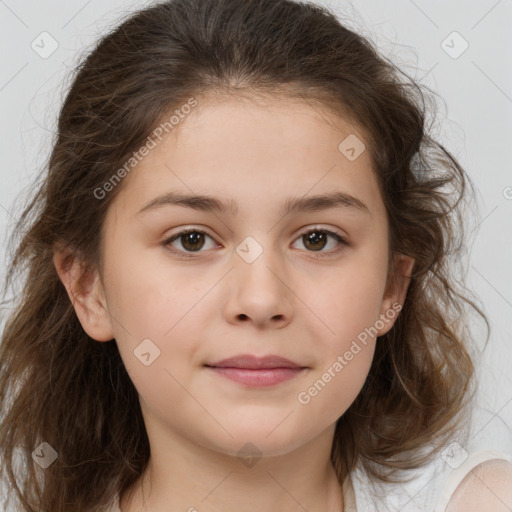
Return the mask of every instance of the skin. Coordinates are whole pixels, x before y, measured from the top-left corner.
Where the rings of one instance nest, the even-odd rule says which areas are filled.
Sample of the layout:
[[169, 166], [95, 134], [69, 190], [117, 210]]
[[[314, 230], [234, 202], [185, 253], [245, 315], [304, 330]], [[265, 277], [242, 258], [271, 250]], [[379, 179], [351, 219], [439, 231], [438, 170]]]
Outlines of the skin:
[[510, 512], [512, 508], [512, 463], [504, 460], [491, 460], [479, 465], [470, 471], [458, 487], [448, 505], [445, 512], [475, 512], [485, 510], [492, 512]]
[[[98, 342], [114, 339], [138, 393], [151, 447], [149, 469], [121, 500], [121, 512], [150, 511], [250, 512], [343, 511], [343, 494], [329, 459], [336, 422], [359, 394], [368, 373], [378, 339], [369, 337], [366, 345], [306, 404], [298, 403], [298, 394], [309, 389], [365, 329], [372, 326], [397, 303], [403, 304], [410, 278], [404, 277], [392, 286], [388, 280], [388, 222], [368, 150], [351, 162], [337, 148], [350, 133], [365, 141], [364, 133], [344, 119], [331, 116], [307, 103], [274, 97], [259, 103], [233, 97], [220, 99], [198, 98], [199, 106], [140, 162], [122, 184], [122, 189], [108, 210], [104, 225], [103, 274], [93, 270], [84, 276], [79, 290], [80, 261], [65, 268], [63, 252], [55, 252], [54, 263], [85, 331]], [[248, 388], [218, 375], [203, 364], [244, 353], [259, 355], [278, 354], [308, 368], [293, 379], [268, 388]], [[202, 212], [169, 204], [141, 215], [136, 214], [148, 201], [168, 191], [207, 194], [237, 201], [238, 214]], [[278, 209], [286, 199], [336, 191], [348, 192], [366, 204], [370, 214], [348, 207], [281, 215]], [[190, 258], [181, 257], [163, 242], [188, 226], [208, 231], [203, 247]], [[352, 244], [345, 247], [329, 236], [326, 246], [308, 246], [302, 231], [317, 226], [339, 233]], [[256, 260], [248, 264], [235, 250], [248, 235], [254, 238], [264, 251]], [[160, 356], [146, 367], [133, 352], [148, 337], [160, 349]], [[246, 442], [256, 446], [261, 457], [249, 467], [238, 454]], [[410, 276], [414, 260], [398, 254], [393, 261], [401, 276]], [[377, 337], [386, 334], [398, 315], [377, 329]], [[183, 254], [187, 251], [178, 238], [171, 247]]]

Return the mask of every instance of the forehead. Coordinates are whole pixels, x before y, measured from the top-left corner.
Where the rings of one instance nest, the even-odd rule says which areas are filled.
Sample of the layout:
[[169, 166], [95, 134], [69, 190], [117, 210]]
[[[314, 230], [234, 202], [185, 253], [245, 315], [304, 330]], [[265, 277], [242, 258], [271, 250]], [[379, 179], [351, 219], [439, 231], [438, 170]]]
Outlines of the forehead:
[[284, 199], [341, 190], [363, 200], [375, 214], [382, 213], [379, 189], [374, 175], [370, 153], [365, 147], [366, 137], [359, 127], [313, 103], [280, 97], [254, 101], [244, 98], [231, 97], [219, 99], [197, 97], [197, 106], [160, 140], [134, 168], [124, 181], [121, 201], [134, 215], [148, 201], [165, 192], [172, 191], [210, 195], [232, 199], [238, 204], [240, 212], [252, 202], [260, 200], [267, 206], [274, 202], [280, 207]]
[[213, 150], [218, 149], [216, 155], [227, 159], [232, 154], [244, 158], [254, 157], [258, 160], [267, 161], [271, 158], [278, 162], [283, 159], [301, 161], [307, 155], [318, 159], [319, 153], [325, 153], [326, 158], [333, 150], [338, 150], [339, 143], [349, 134], [357, 135], [360, 140], [366, 138], [361, 129], [347, 119], [335, 114], [316, 102], [295, 99], [280, 95], [266, 98], [228, 97], [198, 98], [198, 105], [166, 139], [160, 148], [162, 153], [166, 152], [166, 147], [198, 149], [197, 144], [202, 144], [201, 149]]

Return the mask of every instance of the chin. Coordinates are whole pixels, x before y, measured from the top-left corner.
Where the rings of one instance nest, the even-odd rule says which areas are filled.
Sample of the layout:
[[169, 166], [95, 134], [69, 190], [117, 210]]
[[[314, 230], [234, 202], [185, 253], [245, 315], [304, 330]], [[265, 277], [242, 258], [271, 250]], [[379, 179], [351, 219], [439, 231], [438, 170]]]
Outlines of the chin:
[[242, 463], [245, 458], [251, 459], [252, 458], [271, 457], [285, 455], [297, 449], [306, 444], [319, 434], [318, 432], [312, 433], [305, 430], [301, 432], [293, 431], [281, 424], [276, 428], [276, 423], [274, 422], [272, 428], [268, 428], [267, 424], [263, 425], [252, 425], [249, 429], [247, 426], [238, 428], [232, 426], [227, 428], [233, 437], [224, 436], [215, 440], [210, 439], [207, 443], [209, 447], [220, 453], [240, 458]]

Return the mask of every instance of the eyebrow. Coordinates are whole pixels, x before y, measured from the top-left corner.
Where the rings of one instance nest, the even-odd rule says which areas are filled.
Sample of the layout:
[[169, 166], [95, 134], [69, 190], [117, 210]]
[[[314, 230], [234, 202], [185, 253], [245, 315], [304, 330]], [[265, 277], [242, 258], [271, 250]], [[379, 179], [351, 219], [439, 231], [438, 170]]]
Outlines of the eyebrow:
[[[166, 205], [175, 205], [189, 208], [200, 211], [208, 212], [229, 213], [234, 216], [238, 211], [238, 206], [236, 202], [232, 200], [227, 200], [207, 195], [190, 194], [186, 194], [178, 192], [168, 192], [151, 200], [142, 207], [137, 213], [137, 215], [159, 208]], [[372, 216], [372, 215], [367, 205], [357, 198], [349, 194], [339, 191], [336, 192], [306, 197], [288, 198], [281, 207], [281, 215], [285, 215], [293, 213], [318, 211], [336, 208], [349, 208]]]

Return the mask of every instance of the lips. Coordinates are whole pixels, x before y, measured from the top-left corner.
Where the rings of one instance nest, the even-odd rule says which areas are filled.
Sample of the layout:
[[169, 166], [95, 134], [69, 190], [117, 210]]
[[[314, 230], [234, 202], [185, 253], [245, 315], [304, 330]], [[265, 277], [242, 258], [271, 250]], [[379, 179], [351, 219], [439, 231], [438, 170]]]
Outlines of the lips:
[[272, 355], [259, 358], [252, 355], [241, 355], [204, 365], [210, 370], [220, 376], [247, 387], [271, 387], [294, 378], [306, 371], [308, 367], [302, 366], [294, 362], [276, 355]]
[[299, 369], [304, 367], [299, 364], [276, 355], [271, 355], [259, 358], [251, 355], [240, 355], [234, 357], [207, 364], [205, 366], [220, 368], [234, 368], [256, 370], [284, 368], [294, 368]]

